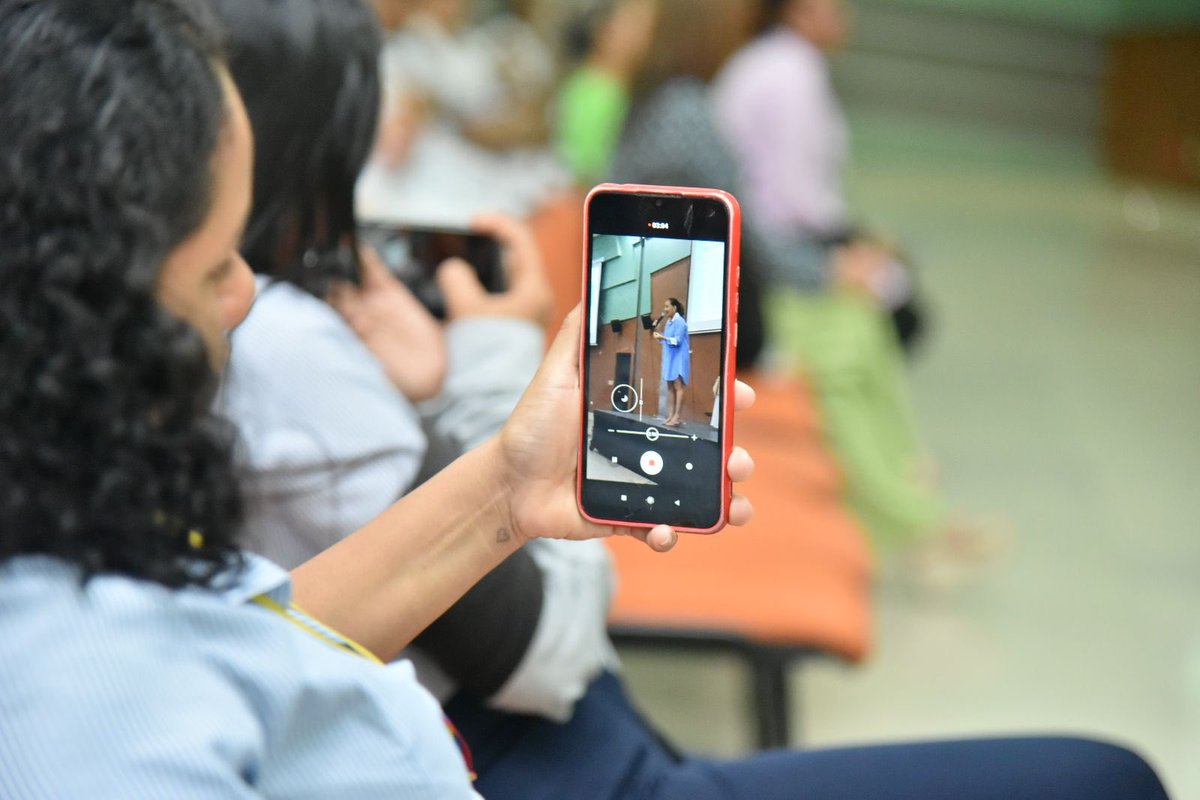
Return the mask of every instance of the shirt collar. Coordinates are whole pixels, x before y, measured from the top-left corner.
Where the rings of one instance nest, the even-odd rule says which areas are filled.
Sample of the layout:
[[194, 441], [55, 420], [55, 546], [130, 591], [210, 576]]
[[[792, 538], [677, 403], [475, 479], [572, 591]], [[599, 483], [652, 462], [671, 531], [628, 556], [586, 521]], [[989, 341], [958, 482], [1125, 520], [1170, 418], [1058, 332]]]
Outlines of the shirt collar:
[[245, 565], [231, 585], [216, 593], [231, 605], [245, 604], [254, 597], [265, 594], [283, 606], [287, 606], [291, 602], [292, 587], [289, 573], [279, 565], [257, 554], [247, 552], [243, 554]]

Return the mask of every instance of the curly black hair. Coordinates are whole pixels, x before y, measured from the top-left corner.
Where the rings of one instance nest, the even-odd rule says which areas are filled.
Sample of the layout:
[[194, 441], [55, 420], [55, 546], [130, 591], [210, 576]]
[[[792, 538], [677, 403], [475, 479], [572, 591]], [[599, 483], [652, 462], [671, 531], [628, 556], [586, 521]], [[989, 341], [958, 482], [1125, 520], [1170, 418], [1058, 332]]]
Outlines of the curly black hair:
[[165, 311], [155, 299], [160, 270], [169, 253], [201, 224], [209, 209], [214, 172], [211, 158], [227, 121], [227, 98], [219, 75], [222, 49], [211, 15], [190, 0], [0, 0], [0, 375], [0, 564], [24, 554], [48, 554], [77, 566], [84, 581], [99, 573], [119, 573], [172, 586], [209, 585], [242, 563], [233, 539], [241, 509], [232, 463], [233, 429], [211, 412], [217, 382], [199, 332]]
[[378, 67], [382, 38], [377, 16], [365, 0], [207, 0], [225, 29], [229, 68], [247, 107], [256, 142], [253, 206], [241, 251], [255, 272], [290, 282], [322, 299], [338, 281], [360, 282], [353, 188], [374, 143], [381, 97]]

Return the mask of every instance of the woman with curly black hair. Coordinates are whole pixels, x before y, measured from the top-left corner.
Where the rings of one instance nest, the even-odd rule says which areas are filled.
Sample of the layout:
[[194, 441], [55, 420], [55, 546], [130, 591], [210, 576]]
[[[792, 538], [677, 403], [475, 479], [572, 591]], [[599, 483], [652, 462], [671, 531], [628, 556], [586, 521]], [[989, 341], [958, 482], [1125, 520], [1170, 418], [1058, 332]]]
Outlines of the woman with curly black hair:
[[[380, 666], [489, 570], [534, 536], [590, 538], [628, 532], [585, 523], [574, 501], [578, 408], [578, 316], [572, 316], [504, 430], [331, 550], [288, 573], [241, 551], [233, 539], [241, 515], [229, 427], [210, 412], [231, 329], [247, 314], [255, 288], [238, 248], [251, 203], [252, 138], [242, 101], [229, 78], [211, 21], [191, 0], [0, 0], [0, 504], [0, 797], [474, 797], [466, 767], [434, 699], [416, 684], [409, 663]], [[674, 531], [663, 526], [640, 535], [659, 550], [674, 545]], [[743, 478], [750, 466], [744, 453], [729, 471]], [[739, 498], [733, 516], [744, 520], [750, 509]]]

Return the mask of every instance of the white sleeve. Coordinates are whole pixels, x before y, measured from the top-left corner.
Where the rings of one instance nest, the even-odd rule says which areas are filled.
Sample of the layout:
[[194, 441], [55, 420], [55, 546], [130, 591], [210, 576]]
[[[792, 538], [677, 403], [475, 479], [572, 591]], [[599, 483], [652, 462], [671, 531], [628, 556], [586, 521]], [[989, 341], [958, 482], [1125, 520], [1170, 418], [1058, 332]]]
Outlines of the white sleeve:
[[453, 443], [461, 453], [477, 446], [500, 430], [540, 366], [544, 348], [544, 338], [540, 326], [522, 319], [481, 317], [454, 321], [447, 326], [448, 374], [440, 395], [421, 407], [427, 426], [439, 439]]

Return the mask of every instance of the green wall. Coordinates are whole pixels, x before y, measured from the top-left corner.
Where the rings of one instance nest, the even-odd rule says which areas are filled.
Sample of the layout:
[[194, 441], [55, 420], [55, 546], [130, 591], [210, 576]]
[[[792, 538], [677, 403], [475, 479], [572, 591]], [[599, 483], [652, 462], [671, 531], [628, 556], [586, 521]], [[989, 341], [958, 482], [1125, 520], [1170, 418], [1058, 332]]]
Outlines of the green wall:
[[1200, 24], [1200, 0], [857, 0], [859, 6], [917, 7], [984, 15], [995, 18], [1054, 25], [1064, 28], [1101, 34], [1141, 28]]
[[[601, 236], [593, 245], [595, 252], [613, 252], [614, 240], [621, 255], [605, 261], [601, 277], [601, 288], [599, 304], [599, 318], [602, 325], [615, 320], [626, 320], [642, 314], [650, 313], [650, 275], [690, 255], [691, 241], [656, 238]], [[642, 283], [640, 309], [638, 301], [638, 269], [642, 270]], [[612, 240], [603, 243], [602, 239]]]

